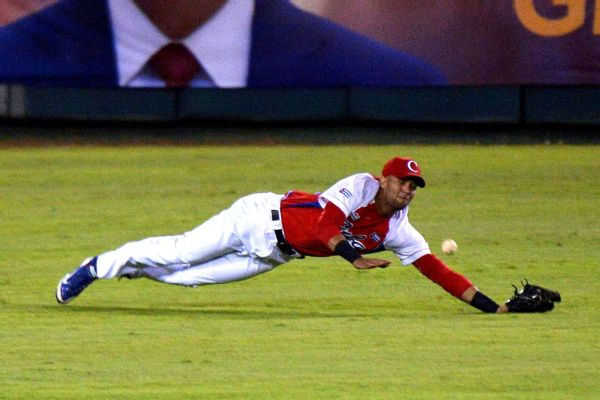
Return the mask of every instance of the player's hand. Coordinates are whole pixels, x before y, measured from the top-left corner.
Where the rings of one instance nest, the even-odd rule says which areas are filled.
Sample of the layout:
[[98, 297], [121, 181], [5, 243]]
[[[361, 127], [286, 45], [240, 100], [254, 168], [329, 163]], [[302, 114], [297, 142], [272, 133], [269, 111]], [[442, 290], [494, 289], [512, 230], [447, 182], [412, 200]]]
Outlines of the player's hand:
[[361, 257], [357, 259], [352, 263], [355, 268], [361, 270], [371, 269], [376, 268], [385, 268], [389, 266], [391, 262], [387, 260], [378, 259]]

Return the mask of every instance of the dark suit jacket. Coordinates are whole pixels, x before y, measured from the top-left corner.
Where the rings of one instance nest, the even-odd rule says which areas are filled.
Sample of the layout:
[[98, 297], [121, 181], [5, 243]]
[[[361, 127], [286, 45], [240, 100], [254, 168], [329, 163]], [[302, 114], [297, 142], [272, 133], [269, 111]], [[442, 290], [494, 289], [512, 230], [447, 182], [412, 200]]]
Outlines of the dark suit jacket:
[[[308, 87], [380, 86], [385, 87], [445, 84], [445, 79], [435, 68], [409, 55], [394, 50], [317, 16], [298, 9], [285, 0], [256, 0], [252, 29], [252, 40], [248, 87]], [[0, 82], [11, 83], [89, 87], [116, 87], [118, 83], [112, 33], [106, 0], [62, 0], [57, 4], [0, 29]]]

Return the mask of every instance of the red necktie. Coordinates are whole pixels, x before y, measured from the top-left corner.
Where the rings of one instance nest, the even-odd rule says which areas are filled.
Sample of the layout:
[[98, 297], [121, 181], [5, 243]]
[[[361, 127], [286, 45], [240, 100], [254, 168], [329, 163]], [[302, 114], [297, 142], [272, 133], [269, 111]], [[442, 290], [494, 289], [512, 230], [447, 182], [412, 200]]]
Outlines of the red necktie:
[[165, 82], [168, 88], [186, 87], [189, 83], [198, 73], [202, 68], [194, 56], [183, 44], [177, 43], [170, 43], [162, 48], [152, 56], [149, 62], [150, 66], [154, 69]]

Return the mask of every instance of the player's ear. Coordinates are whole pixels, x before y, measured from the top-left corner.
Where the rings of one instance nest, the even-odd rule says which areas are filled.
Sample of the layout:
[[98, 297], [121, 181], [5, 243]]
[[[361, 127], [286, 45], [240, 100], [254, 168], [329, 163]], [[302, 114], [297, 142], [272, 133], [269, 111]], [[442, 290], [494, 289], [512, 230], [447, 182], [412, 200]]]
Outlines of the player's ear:
[[380, 184], [381, 187], [385, 189], [387, 187], [389, 178], [387, 177], [382, 176], [379, 180]]

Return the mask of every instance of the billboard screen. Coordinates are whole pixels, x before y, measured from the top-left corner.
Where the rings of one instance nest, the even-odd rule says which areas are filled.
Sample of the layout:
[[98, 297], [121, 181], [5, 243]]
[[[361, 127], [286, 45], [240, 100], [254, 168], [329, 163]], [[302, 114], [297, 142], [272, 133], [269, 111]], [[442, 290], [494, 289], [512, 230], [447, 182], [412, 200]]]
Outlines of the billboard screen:
[[[434, 0], [214, 0], [197, 2], [197, 7], [189, 8], [190, 1], [166, 0], [4, 0], [0, 6], [0, 81], [6, 83], [95, 87], [179, 87], [183, 86], [237, 88], [242, 87], [391, 87], [457, 85], [564, 85], [600, 83], [600, 0], [474, 0], [456, 1]], [[180, 58], [187, 51], [193, 59]]]

